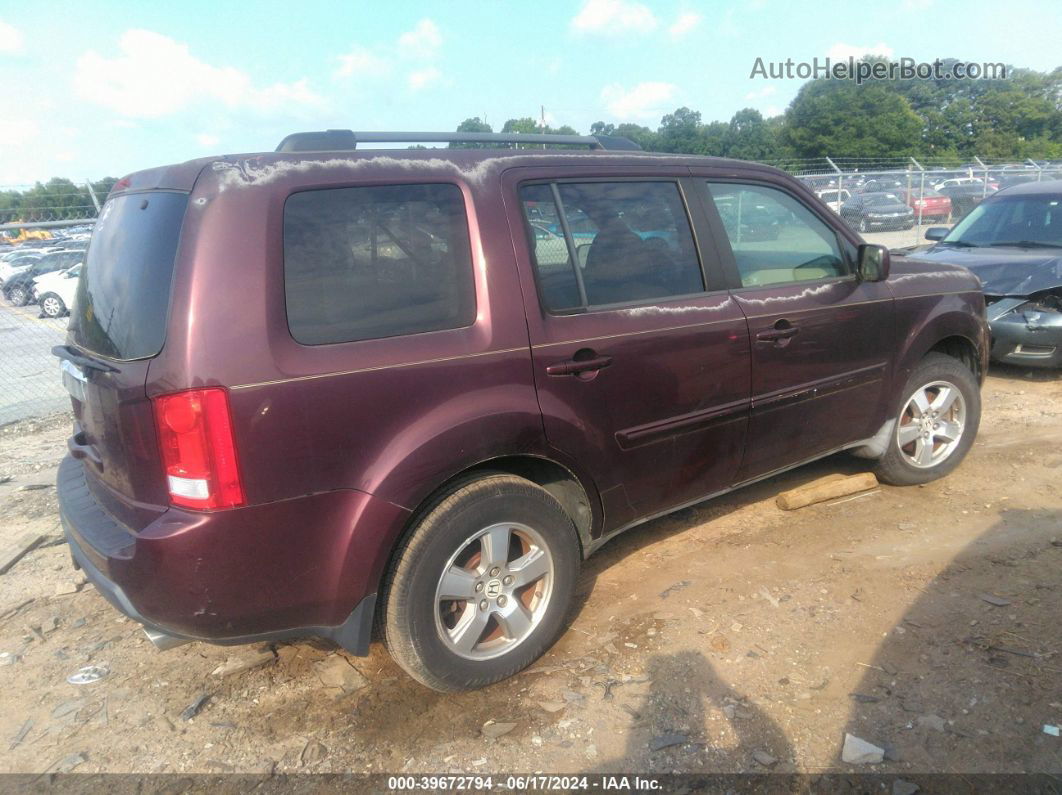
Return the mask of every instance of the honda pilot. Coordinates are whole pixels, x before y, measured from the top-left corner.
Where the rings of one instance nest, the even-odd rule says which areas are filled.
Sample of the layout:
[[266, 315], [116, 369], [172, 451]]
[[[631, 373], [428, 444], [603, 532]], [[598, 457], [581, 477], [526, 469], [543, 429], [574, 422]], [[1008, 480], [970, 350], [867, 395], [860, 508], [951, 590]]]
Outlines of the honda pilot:
[[[196, 639], [225, 645], [318, 635], [362, 656], [377, 636], [411, 677], [439, 691], [478, 688], [514, 675], [544, 653], [564, 629], [581, 562], [609, 540], [645, 521], [842, 450], [865, 457], [886, 484], [921, 484], [947, 474], [961, 463], [977, 434], [988, 345], [981, 288], [967, 269], [894, 255], [864, 241], [797, 180], [772, 167], [725, 159], [644, 153], [622, 139], [567, 136], [324, 132], [292, 134], [272, 153], [214, 157], [130, 174], [115, 185], [99, 215], [79, 280], [67, 341], [56, 349], [75, 420], [58, 479], [61, 518], [75, 563], [118, 610], [142, 624], [161, 648]], [[362, 142], [443, 142], [471, 138], [480, 149], [358, 149]]]

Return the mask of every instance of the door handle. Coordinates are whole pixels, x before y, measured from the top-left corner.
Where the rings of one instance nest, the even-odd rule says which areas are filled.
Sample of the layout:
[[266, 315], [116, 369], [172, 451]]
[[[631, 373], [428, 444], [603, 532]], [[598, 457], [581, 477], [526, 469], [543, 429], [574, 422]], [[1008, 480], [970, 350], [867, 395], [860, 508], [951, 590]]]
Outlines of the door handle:
[[546, 374], [552, 376], [564, 376], [596, 371], [609, 367], [612, 362], [612, 356], [596, 356], [585, 359], [573, 359], [546, 366]]
[[759, 332], [755, 335], [758, 342], [786, 344], [788, 340], [797, 334], [799, 330], [798, 327], [793, 326], [786, 320], [783, 319], [776, 322], [772, 329]]

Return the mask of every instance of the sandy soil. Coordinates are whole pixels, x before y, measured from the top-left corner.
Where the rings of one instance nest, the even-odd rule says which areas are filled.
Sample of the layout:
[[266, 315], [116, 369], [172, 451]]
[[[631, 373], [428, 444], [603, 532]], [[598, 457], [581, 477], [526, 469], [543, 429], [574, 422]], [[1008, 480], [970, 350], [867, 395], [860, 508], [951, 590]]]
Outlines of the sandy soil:
[[[309, 642], [236, 650], [192, 644], [161, 654], [74, 572], [62, 543], [34, 550], [0, 578], [0, 753], [0, 771], [76, 770], [80, 772], [367, 771], [381, 772], [774, 771], [846, 771], [840, 752], [846, 731], [887, 749], [888, 761], [864, 770], [896, 772], [1062, 772], [1062, 740], [1042, 732], [1062, 716], [1062, 375], [997, 368], [986, 384], [983, 433], [965, 464], [949, 478], [920, 488], [881, 488], [867, 495], [785, 513], [772, 503], [776, 492], [833, 472], [858, 472], [861, 463], [839, 456], [659, 520], [614, 541], [586, 564], [570, 628], [551, 652], [527, 672], [482, 692], [440, 695], [410, 681], [376, 643], [368, 658], [347, 658], [327, 643]], [[6, 427], [0, 438], [0, 513], [0, 546], [29, 531], [58, 534], [53, 488], [22, 489], [49, 482], [64, 448], [65, 420]], [[86, 665], [102, 666], [109, 672], [95, 684], [73, 685], [66, 678]], [[214, 672], [225, 663], [260, 665], [226, 676]], [[181, 713], [206, 694], [198, 714], [186, 719]]]

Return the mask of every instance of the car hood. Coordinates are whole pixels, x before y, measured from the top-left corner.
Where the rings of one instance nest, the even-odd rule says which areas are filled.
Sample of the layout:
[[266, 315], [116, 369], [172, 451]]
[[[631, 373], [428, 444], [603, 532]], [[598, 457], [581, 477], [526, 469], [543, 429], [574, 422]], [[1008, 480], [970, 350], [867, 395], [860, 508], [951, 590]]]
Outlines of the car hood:
[[948, 246], [933, 245], [925, 249], [911, 251], [910, 255], [922, 260], [949, 263], [966, 267], [980, 278], [985, 294], [1001, 296], [1025, 296], [1042, 291], [1062, 287], [1062, 250], [1025, 249], [1013, 247], [975, 248], [959, 248]]

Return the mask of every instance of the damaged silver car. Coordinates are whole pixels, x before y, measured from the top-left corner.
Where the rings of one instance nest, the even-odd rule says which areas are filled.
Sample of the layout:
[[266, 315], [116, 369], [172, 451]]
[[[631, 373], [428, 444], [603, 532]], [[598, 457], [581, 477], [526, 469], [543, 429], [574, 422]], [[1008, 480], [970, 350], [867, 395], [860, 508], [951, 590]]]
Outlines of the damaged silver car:
[[936, 242], [933, 246], [909, 252], [924, 260], [942, 261], [967, 267], [982, 280], [992, 337], [991, 357], [996, 361], [1039, 367], [1062, 367], [1062, 180], [1019, 185], [1000, 191], [979, 205], [949, 231], [945, 226], [927, 229], [926, 238]]

